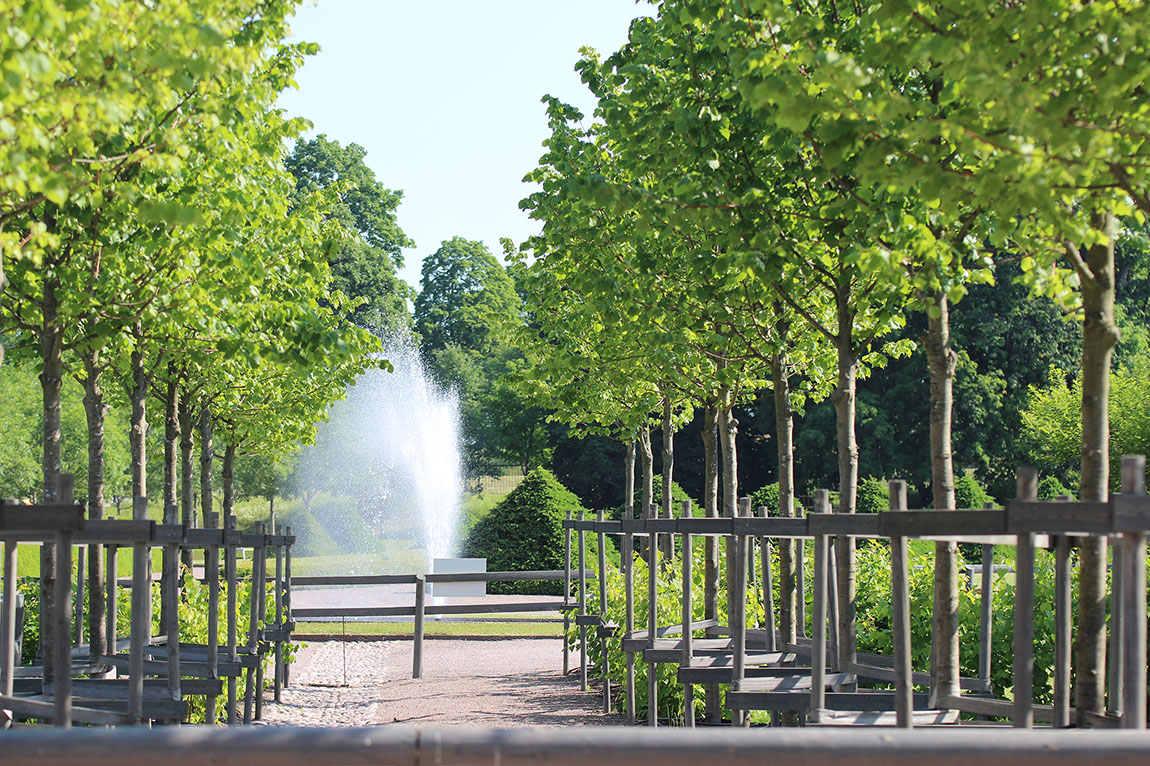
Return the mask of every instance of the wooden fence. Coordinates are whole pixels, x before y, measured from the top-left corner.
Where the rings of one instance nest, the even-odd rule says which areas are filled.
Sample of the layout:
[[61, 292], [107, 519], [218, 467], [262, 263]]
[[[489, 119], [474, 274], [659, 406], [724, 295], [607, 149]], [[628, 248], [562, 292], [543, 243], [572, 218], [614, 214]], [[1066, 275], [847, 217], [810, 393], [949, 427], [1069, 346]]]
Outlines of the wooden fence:
[[[795, 518], [751, 516], [750, 501], [744, 499], [735, 518], [693, 518], [686, 502], [681, 518], [660, 518], [657, 505], [639, 520], [628, 507], [621, 521], [567, 519], [565, 529], [578, 532], [577, 556], [584, 562], [586, 533], [598, 534], [600, 552], [607, 534], [622, 538], [625, 625], [609, 624], [603, 614], [587, 614], [585, 581], [578, 582], [576, 622], [580, 627], [580, 678], [587, 688], [587, 627], [596, 627], [599, 641], [619, 640], [626, 655], [625, 709], [629, 723], [635, 723], [635, 655], [649, 664], [649, 710], [656, 710], [655, 664], [676, 663], [685, 694], [684, 724], [694, 726], [693, 685], [729, 683], [726, 700], [733, 712], [732, 724], [746, 724], [748, 710], [772, 710], [772, 722], [788, 721], [786, 714], [802, 714], [810, 724], [880, 724], [908, 728], [918, 724], [955, 723], [961, 713], [1010, 719], [1015, 727], [1030, 728], [1036, 720], [1062, 729], [1071, 725], [1141, 729], [1146, 727], [1146, 536], [1150, 529], [1150, 499], [1144, 491], [1145, 458], [1129, 457], [1123, 459], [1123, 490], [1105, 502], [1037, 501], [1037, 470], [1020, 470], [1018, 498], [1001, 509], [943, 511], [906, 509], [904, 482], [891, 482], [891, 510], [875, 514], [833, 515], [826, 490], [815, 493], [813, 513]], [[982, 546], [979, 674], [961, 681], [962, 693], [939, 697], [935, 674], [912, 673], [907, 539], [973, 543]], [[691, 550], [695, 535], [727, 539], [729, 611], [725, 627], [716, 619], [692, 621], [690, 556], [683, 555], [682, 624], [657, 626], [652, 609], [646, 630], [635, 630], [634, 579], [631, 565], [635, 536], [648, 538], [648, 550], [660, 550], [661, 536], [669, 536], [683, 551]], [[1087, 537], [1109, 538], [1113, 548], [1107, 711], [1077, 721], [1070, 706], [1072, 619], [1070, 550], [1074, 544]], [[856, 538], [885, 539], [891, 544], [892, 657], [855, 655], [839, 661], [840, 624], [856, 629], [852, 618], [840, 622], [839, 614], [854, 615], [854, 603], [841, 600], [832, 563], [836, 539], [852, 544]], [[801, 574], [804, 540], [814, 543], [814, 582], [797, 581], [797, 604], [805, 604], [804, 587], [813, 587], [812, 637], [785, 644], [776, 629], [769, 565], [762, 568], [764, 626], [751, 631], [744, 620], [749, 574], [754, 571], [754, 542], [766, 562], [773, 542], [796, 539]], [[991, 605], [994, 545], [1016, 547], [1013, 655], [1013, 701], [991, 697]], [[1056, 563], [1054, 705], [1038, 706], [1033, 700], [1035, 548], [1053, 547]], [[656, 566], [651, 566], [647, 587], [648, 604], [658, 601]], [[892, 685], [894, 690], [859, 691], [859, 684]], [[604, 665], [604, 705], [611, 707], [611, 693]], [[930, 684], [932, 695], [915, 695], [914, 685]], [[605, 603], [606, 590], [601, 584], [599, 604]]]
[[[84, 506], [71, 502], [70, 477], [62, 477], [62, 494], [68, 501], [53, 505], [28, 506], [0, 502], [0, 540], [4, 540], [2, 608], [0, 612], [0, 727], [28, 718], [68, 727], [74, 722], [98, 725], [138, 724], [153, 721], [178, 721], [186, 717], [188, 695], [203, 695], [208, 720], [216, 720], [216, 696], [227, 693], [227, 723], [258, 721], [262, 713], [265, 655], [273, 654], [274, 692], [277, 702], [286, 673], [283, 646], [290, 638], [291, 529], [279, 535], [261, 523], [249, 534], [239, 532], [234, 515], [219, 529], [217, 514], [206, 514], [205, 529], [148, 521], [146, 497], [135, 500], [132, 520], [87, 520]], [[51, 660], [48, 664], [18, 667], [15, 654], [17, 625], [16, 614], [17, 556], [19, 544], [33, 542], [55, 546], [56, 562], [51, 612], [40, 617], [53, 626], [51, 641], [42, 641], [42, 654]], [[82, 636], [82, 608], [86, 574], [80, 566], [75, 592], [72, 581], [74, 549], [83, 552], [90, 546], [103, 546], [107, 556], [106, 591], [88, 595], [106, 602], [107, 652], [93, 657], [89, 645], [73, 646], [72, 635]], [[208, 590], [208, 638], [204, 645], [181, 641], [178, 614], [180, 575], [177, 563], [180, 550], [203, 550]], [[119, 639], [117, 551], [130, 546], [133, 552], [130, 623], [127, 638]], [[237, 551], [252, 550], [253, 577], [248, 636], [238, 636]], [[164, 548], [166, 562], [158, 582], [163, 593], [162, 636], [151, 636], [152, 547]], [[221, 582], [225, 586], [226, 642], [220, 646], [218, 617]], [[274, 606], [270, 621], [266, 612], [269, 561], [275, 562], [271, 584]], [[241, 675], [248, 680], [240, 712], [236, 681]], [[221, 550], [225, 559], [222, 574], [219, 566]]]

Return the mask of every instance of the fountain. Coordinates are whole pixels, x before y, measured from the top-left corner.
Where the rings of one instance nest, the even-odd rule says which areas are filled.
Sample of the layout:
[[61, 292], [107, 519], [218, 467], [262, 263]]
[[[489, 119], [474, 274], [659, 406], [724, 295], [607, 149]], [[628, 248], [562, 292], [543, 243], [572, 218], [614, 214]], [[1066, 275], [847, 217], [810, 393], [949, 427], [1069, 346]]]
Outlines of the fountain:
[[[301, 552], [320, 554], [361, 554], [394, 571], [428, 571], [432, 559], [452, 556], [456, 553], [462, 486], [462, 467], [459, 446], [459, 402], [456, 394], [439, 386], [430, 376], [410, 338], [387, 338], [382, 356], [391, 362], [395, 371], [370, 370], [348, 389], [346, 399], [332, 406], [329, 421], [320, 425], [315, 445], [304, 450], [296, 478], [312, 522], [300, 532]], [[339, 567], [344, 571], [363, 568], [341, 557]]]

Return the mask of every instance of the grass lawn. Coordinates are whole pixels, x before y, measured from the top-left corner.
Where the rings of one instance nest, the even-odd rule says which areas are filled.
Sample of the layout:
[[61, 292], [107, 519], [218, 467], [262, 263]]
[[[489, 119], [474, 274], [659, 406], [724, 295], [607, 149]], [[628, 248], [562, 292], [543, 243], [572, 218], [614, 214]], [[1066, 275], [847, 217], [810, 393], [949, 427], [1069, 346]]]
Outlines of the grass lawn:
[[[550, 636], [558, 638], [562, 636], [562, 623], [522, 622], [451, 622], [428, 619], [425, 623], [425, 635], [534, 636]], [[295, 633], [300, 634], [340, 636], [411, 636], [414, 631], [414, 622], [301, 622], [296, 625]]]
[[[17, 571], [18, 577], [40, 577], [40, 545], [20, 544], [17, 550]], [[117, 552], [117, 575], [122, 578], [131, 576], [132, 559], [133, 555], [131, 547], [121, 547]], [[162, 549], [153, 547], [151, 551], [153, 571], [159, 571], [162, 561]]]

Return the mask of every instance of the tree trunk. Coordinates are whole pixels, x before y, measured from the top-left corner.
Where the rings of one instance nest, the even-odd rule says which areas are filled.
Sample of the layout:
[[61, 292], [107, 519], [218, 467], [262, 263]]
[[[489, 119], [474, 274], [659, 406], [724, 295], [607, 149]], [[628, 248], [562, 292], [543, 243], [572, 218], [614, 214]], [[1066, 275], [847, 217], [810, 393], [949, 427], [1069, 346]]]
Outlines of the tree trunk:
[[[180, 487], [181, 523], [187, 527], [193, 527], [195, 518], [194, 495], [194, 416], [187, 390], [182, 390], [178, 404], [178, 417], [180, 432], [180, 469], [181, 483]], [[190, 570], [192, 566], [192, 553], [190, 549], [181, 549], [181, 563]]]
[[639, 446], [642, 469], [642, 500], [639, 518], [644, 518], [650, 514], [653, 501], [653, 451], [650, 431], [647, 427], [639, 431]]
[[143, 350], [138, 346], [131, 352], [131, 365], [132, 375], [129, 394], [131, 405], [131, 427], [130, 431], [132, 470], [132, 498], [147, 497], [146, 464], [146, 437], [147, 431], [146, 406], [150, 385], [150, 377], [147, 373], [144, 361]]
[[[178, 417], [179, 399], [179, 382], [174, 364], [169, 363], [167, 381], [164, 400], [165, 410], [164, 462], [163, 467], [163, 524], [178, 524], [178, 496], [177, 483], [178, 475], [180, 426]], [[177, 582], [177, 592], [179, 588], [178, 568], [179, 564], [177, 549], [170, 546], [163, 546], [162, 577], [165, 583], [173, 579]], [[167, 620], [169, 615], [175, 613], [169, 601], [171, 597], [167, 587], [161, 588], [160, 630], [161, 634], [167, 634]]]
[[[237, 452], [235, 444], [229, 442], [225, 449], [224, 460], [222, 468], [223, 492], [223, 513], [225, 517], [233, 513], [235, 500], [234, 485], [234, 465]], [[274, 489], [271, 501], [274, 503]]]
[[[674, 454], [673, 446], [674, 440], [674, 426], [672, 420], [673, 413], [670, 398], [665, 396], [664, 401], [662, 436], [662, 459], [663, 463], [662, 482], [662, 513], [665, 518], [671, 518], [673, 514], [673, 504], [672, 493]], [[673, 555], [674, 535], [662, 535], [661, 539], [663, 559], [669, 562]]]
[[[1117, 221], [1108, 213], [1093, 222], [1107, 234], [1106, 242], [1088, 247], [1084, 258], [1093, 277], [1082, 280], [1083, 309], [1081, 501], [1105, 501], [1109, 498], [1109, 400], [1111, 355], [1119, 336], [1114, 316], [1115, 297], [1114, 276], [1114, 237]], [[1105, 633], [1106, 621], [1106, 538], [1089, 538], [1080, 544], [1079, 591], [1076, 655], [1076, 707], [1079, 714], [1103, 712], [1106, 653]]]
[[[839, 513], [852, 514], [856, 511], [858, 468], [858, 449], [855, 432], [856, 418], [856, 390], [858, 362], [853, 346], [853, 314], [849, 311], [847, 290], [843, 289], [837, 297], [838, 307], [838, 382], [832, 398], [836, 411], [839, 479]], [[853, 538], [843, 536], [835, 539], [838, 593], [839, 637], [838, 667], [843, 668], [856, 659], [856, 624], [855, 604], [856, 582], [856, 558]]]
[[625, 472], [624, 493], [623, 506], [634, 505], [635, 483], [634, 473], [636, 458], [636, 443], [634, 439], [630, 439], [627, 444], [625, 456], [624, 460], [625, 464]]
[[[718, 412], [717, 427], [721, 458], [721, 513], [724, 518], [734, 518], [738, 511], [737, 460], [736, 443], [738, 421], [732, 416], [732, 401], [729, 387], [724, 386], [721, 391]], [[735, 571], [735, 542], [733, 538], [726, 538], [726, 554], [727, 624], [731, 628], [738, 623], [732, 610], [736, 608], [736, 600], [734, 590], [736, 582]]]
[[[718, 472], [718, 409], [712, 401], [707, 404], [704, 415], [703, 439], [704, 453], [704, 501], [705, 515], [709, 518], [719, 517]], [[705, 562], [704, 567], [704, 619], [719, 619], [718, 599], [720, 583], [718, 538], [709, 535], [704, 537]], [[709, 684], [704, 687], [706, 718], [716, 724], [721, 720], [720, 692], [718, 684]]]
[[[87, 489], [88, 515], [89, 520], [102, 520], [104, 515], [105, 447], [105, 420], [109, 408], [105, 401], [100, 379], [101, 373], [99, 351], [93, 350], [80, 354], [85, 369], [83, 402], [86, 415], [88, 439], [88, 485]], [[103, 546], [99, 544], [90, 544], [88, 559], [88, 592], [93, 595], [89, 600], [88, 618], [89, 660], [95, 665], [101, 655], [108, 654], [106, 624], [106, 603], [104, 598], [98, 597], [105, 592], [105, 578]]]
[[[200, 486], [201, 490], [200, 513], [200, 519], [209, 519], [213, 511], [212, 485], [213, 443], [212, 423], [209, 405], [206, 401], [201, 405], [199, 426], [200, 440]], [[209, 577], [209, 573], [204, 572], [204, 582]]]
[[[776, 352], [771, 358], [771, 369], [775, 414], [779, 488], [779, 516], [790, 518], [794, 516], [794, 501], [793, 409], [790, 394], [786, 357], [784, 352]], [[780, 578], [780, 629], [784, 643], [797, 643], [797, 591], [793, 539], [782, 539], [779, 544]]]
[[[63, 382], [63, 335], [59, 320], [55, 279], [47, 279], [44, 284], [44, 295], [42, 307], [42, 324], [39, 335], [42, 369], [40, 380], [42, 392], [43, 426], [43, 501], [47, 504], [58, 502], [59, 478], [63, 471], [61, 455], [61, 394]], [[54, 543], [40, 545], [40, 607], [42, 615], [52, 615], [54, 607], [55, 573], [57, 552]], [[67, 641], [67, 637], [56, 637], [52, 619], [43, 619], [40, 628], [40, 644], [43, 661], [45, 683], [51, 682], [55, 675], [54, 644], [56, 639]]]
[[[943, 293], [929, 295], [928, 328], [924, 341], [930, 376], [930, 432], [932, 487], [935, 510], [955, 510], [955, 486], [951, 436], [953, 397], [953, 383], [958, 356], [950, 346], [948, 301]], [[953, 542], [935, 542], [934, 599], [934, 647], [931, 707], [938, 707], [937, 700], [960, 695], [959, 677], [960, 671], [958, 607], [959, 597], [957, 543]]]

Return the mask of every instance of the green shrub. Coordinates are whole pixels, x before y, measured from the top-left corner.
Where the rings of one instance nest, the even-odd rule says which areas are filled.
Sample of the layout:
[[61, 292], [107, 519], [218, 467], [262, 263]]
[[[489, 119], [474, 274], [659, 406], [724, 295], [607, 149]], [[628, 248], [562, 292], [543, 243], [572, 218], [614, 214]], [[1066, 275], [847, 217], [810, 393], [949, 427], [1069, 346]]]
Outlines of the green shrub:
[[768, 515], [772, 516], [776, 516], [780, 514], [780, 494], [779, 483], [775, 482], [764, 486], [752, 493], [751, 498], [753, 512], [757, 515], [759, 507], [766, 506], [768, 509]]
[[887, 482], [871, 477], [860, 480], [857, 489], [856, 509], [858, 513], [876, 513], [889, 510], [889, 491]]
[[[577, 517], [582, 508], [576, 496], [562, 486], [549, 470], [538, 468], [531, 471], [515, 489], [485, 516], [475, 523], [462, 545], [462, 556], [486, 558], [488, 571], [560, 570], [564, 568], [564, 531], [561, 525], [569, 510]], [[562, 593], [563, 585], [561, 581], [524, 581], [508, 583], [489, 583], [488, 590], [493, 593], [547, 594], [558, 595]], [[594, 569], [597, 554], [596, 535], [588, 534], [587, 539], [586, 565]], [[572, 550], [572, 567], [578, 567], [575, 537], [573, 533]]]
[[994, 498], [982, 487], [972, 473], [968, 471], [957, 477], [955, 483], [955, 508], [960, 509], [981, 509], [988, 503], [994, 502]]
[[[677, 482], [672, 481], [671, 488], [673, 512], [677, 518], [680, 514], [683, 501], [690, 500], [692, 504], [692, 516], [705, 516], [705, 510], [701, 504], [686, 493]], [[655, 475], [653, 481], [653, 502], [661, 508], [662, 498], [662, 475]], [[633, 502], [637, 515], [641, 515], [638, 510], [642, 502], [642, 489], [638, 488], [634, 495]], [[620, 518], [621, 509], [617, 509], [614, 518]]]
[[1074, 497], [1075, 493], [1069, 489], [1054, 475], [1043, 475], [1039, 482], [1037, 492], [1039, 500], [1055, 500], [1064, 495], [1068, 495]]

